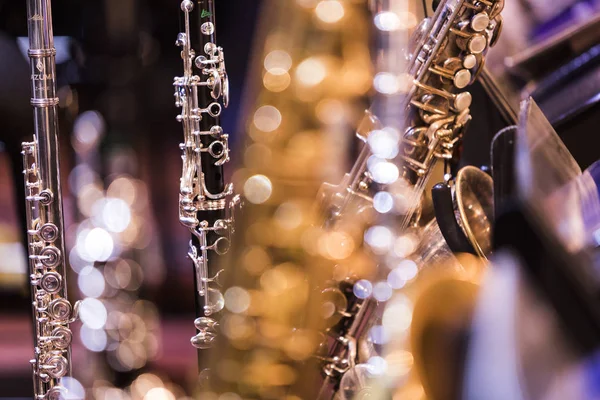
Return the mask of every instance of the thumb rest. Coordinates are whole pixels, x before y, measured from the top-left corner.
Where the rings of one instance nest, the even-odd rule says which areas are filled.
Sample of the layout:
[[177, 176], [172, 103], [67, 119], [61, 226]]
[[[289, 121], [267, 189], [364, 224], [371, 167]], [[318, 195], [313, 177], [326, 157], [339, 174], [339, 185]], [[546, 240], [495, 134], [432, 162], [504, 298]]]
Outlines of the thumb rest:
[[[215, 44], [214, 0], [197, 1], [183, 0], [180, 5], [183, 15], [184, 32], [178, 33], [176, 45], [181, 47], [184, 75], [174, 78], [175, 105], [182, 109], [176, 120], [182, 124], [184, 132], [184, 142], [179, 146], [182, 151], [183, 168], [180, 183], [179, 206], [179, 220], [192, 234], [187, 255], [193, 262], [197, 294], [202, 300], [198, 311], [201, 315], [194, 322], [197, 332], [191, 339], [192, 345], [200, 350], [210, 348], [216, 338], [218, 322], [211, 316], [224, 308], [223, 294], [215, 285], [220, 286], [219, 279], [222, 269], [210, 274], [209, 265], [216, 263], [215, 257], [222, 256], [228, 252], [234, 228], [234, 211], [241, 204], [240, 197], [233, 194], [233, 184], [224, 185], [222, 166], [230, 160], [228, 135], [224, 133], [219, 121], [223, 106], [227, 108], [229, 101], [229, 84], [225, 66], [223, 49]], [[193, 36], [191, 16], [194, 9], [200, 21], [199, 34], [203, 54], [197, 56], [192, 46]]]

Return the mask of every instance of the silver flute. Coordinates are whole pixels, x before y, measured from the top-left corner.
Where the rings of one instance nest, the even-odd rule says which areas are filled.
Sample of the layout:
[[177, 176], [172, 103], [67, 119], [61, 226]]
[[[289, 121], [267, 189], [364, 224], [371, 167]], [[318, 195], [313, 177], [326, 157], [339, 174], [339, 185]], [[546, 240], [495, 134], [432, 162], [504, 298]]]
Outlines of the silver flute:
[[66, 390], [61, 384], [61, 379], [71, 373], [71, 352], [72, 332], [68, 325], [76, 319], [78, 303], [73, 308], [67, 297], [66, 270], [63, 217], [59, 164], [58, 128], [57, 109], [59, 101], [56, 88], [55, 50], [53, 40], [51, 8], [50, 0], [29, 0], [27, 4], [28, 12], [29, 54], [31, 70], [32, 105], [34, 109], [34, 141], [21, 144], [23, 152], [29, 265], [33, 315], [35, 355], [32, 360], [34, 393], [36, 399], [58, 400], [65, 396]]
[[176, 119], [183, 125], [184, 141], [181, 145], [183, 165], [179, 198], [179, 221], [191, 231], [188, 255], [194, 266], [194, 277], [197, 294], [196, 299], [197, 318], [194, 322], [197, 332], [191, 339], [192, 345], [198, 349], [209, 349], [216, 338], [218, 321], [212, 316], [224, 308], [224, 299], [219, 286], [218, 277], [223, 271], [218, 264], [219, 258], [228, 252], [234, 223], [233, 213], [240, 200], [233, 192], [233, 185], [224, 181], [223, 165], [229, 161], [228, 135], [224, 133], [219, 120], [223, 105], [227, 108], [229, 97], [229, 87], [222, 48], [216, 45], [214, 0], [185, 0], [180, 3], [183, 32], [179, 33], [176, 44], [180, 47], [183, 64], [183, 76], [174, 78], [176, 106], [182, 109]]

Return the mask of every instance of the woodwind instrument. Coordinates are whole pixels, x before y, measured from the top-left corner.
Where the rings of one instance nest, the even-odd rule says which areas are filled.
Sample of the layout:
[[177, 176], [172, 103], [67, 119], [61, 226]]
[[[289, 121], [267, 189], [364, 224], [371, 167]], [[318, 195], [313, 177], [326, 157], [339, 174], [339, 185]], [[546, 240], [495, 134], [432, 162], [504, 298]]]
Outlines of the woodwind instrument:
[[217, 334], [218, 320], [213, 316], [224, 308], [224, 300], [217, 281], [222, 271], [218, 260], [228, 251], [233, 230], [233, 210], [239, 203], [239, 197], [233, 195], [233, 184], [225, 182], [223, 165], [230, 160], [228, 138], [220, 124], [220, 117], [223, 106], [227, 107], [229, 100], [229, 84], [225, 66], [223, 49], [216, 44], [216, 29], [214, 0], [185, 0], [180, 3], [183, 31], [179, 33], [176, 43], [181, 49], [183, 64], [183, 76], [174, 78], [175, 104], [182, 110], [177, 117], [184, 129], [184, 141], [180, 146], [182, 151], [183, 169], [180, 183], [179, 210], [179, 221], [189, 229], [192, 235], [189, 246], [188, 256], [193, 261], [197, 317], [194, 322], [197, 334], [191, 338], [191, 344], [199, 350], [211, 347]]
[[[399, 339], [385, 344], [385, 358], [397, 361], [378, 380], [381, 386], [371, 393], [381, 396], [377, 389], [402, 397], [424, 397], [423, 390], [428, 395], [427, 385], [416, 366], [421, 350], [418, 345], [427, 339], [425, 332], [414, 329], [412, 324], [420, 319], [419, 310], [414, 307], [415, 298], [426, 293], [425, 289], [429, 281], [453, 272], [468, 276], [481, 270], [481, 261], [474, 257], [464, 256], [457, 261], [448, 249], [449, 239], [455, 238], [462, 249], [450, 246], [453, 251], [473, 253], [483, 258], [489, 255], [492, 213], [491, 179], [472, 167], [465, 167], [454, 180], [452, 168], [460, 158], [460, 143], [472, 117], [470, 107], [472, 98], [467, 88], [483, 73], [487, 51], [498, 39], [502, 26], [503, 0], [495, 1], [446, 0], [438, 3], [435, 16], [424, 21], [413, 36], [409, 74], [413, 82], [408, 93], [408, 116], [401, 154], [404, 180], [409, 183], [404, 215], [398, 226], [394, 227], [399, 240], [408, 240], [412, 243], [401, 250], [401, 258], [388, 258], [388, 266], [401, 273], [404, 261], [410, 266], [412, 273], [386, 305], [380, 327], [387, 334]], [[440, 161], [445, 164], [444, 184], [436, 186], [432, 194], [437, 218], [426, 225], [427, 220], [421, 217], [422, 194], [432, 174], [434, 165]], [[506, 106], [505, 118], [510, 121], [513, 117]], [[484, 75], [484, 86], [490, 87], [488, 78]]]
[[57, 94], [55, 57], [50, 0], [27, 0], [28, 15], [29, 54], [31, 70], [31, 103], [34, 109], [34, 136], [32, 142], [22, 143], [23, 150], [29, 267], [33, 313], [35, 356], [31, 359], [35, 400], [58, 400], [66, 395], [67, 390], [61, 383], [62, 378], [71, 374], [71, 353], [72, 331], [68, 325], [76, 319], [78, 303], [73, 308], [67, 295], [65, 243], [59, 161], [58, 126], [57, 112], [59, 101]]
[[484, 66], [486, 52], [496, 43], [502, 28], [502, 18], [500, 14], [504, 6], [504, 0], [481, 1], [461, 0], [446, 0], [439, 3], [434, 16], [423, 21], [413, 38], [411, 57], [408, 73], [413, 79], [413, 84], [406, 98], [406, 103], [409, 108], [407, 129], [404, 134], [402, 159], [404, 164], [403, 176], [415, 187], [407, 206], [408, 210], [402, 227], [406, 227], [414, 220], [420, 206], [420, 198], [436, 161], [456, 162], [462, 137], [472, 117], [470, 113], [471, 95], [466, 89], [478, 77]]
[[[503, 1], [444, 0], [438, 3], [435, 16], [424, 21], [417, 29], [410, 42], [402, 38], [408, 34], [384, 21], [398, 20], [405, 12], [406, 3], [382, 0], [374, 2], [374, 21], [384, 42], [387, 64], [382, 72], [388, 84], [379, 88], [375, 78], [375, 87], [380, 93], [380, 98], [365, 118], [366, 122], [377, 120], [370, 131], [358, 135], [365, 143], [350, 173], [325, 201], [325, 213], [333, 222], [327, 222], [328, 226], [355, 218], [355, 210], [375, 210], [379, 215], [366, 222], [365, 244], [379, 260], [387, 276], [378, 276], [379, 281], [357, 280], [354, 285], [371, 290], [344, 291], [350, 295], [345, 304], [357, 305], [390, 298], [393, 289], [398, 289], [414, 278], [423, 265], [417, 265], [413, 259], [421, 237], [433, 230], [423, 228], [428, 221], [421, 219], [422, 197], [438, 160], [448, 164], [458, 161], [461, 140], [471, 118], [470, 109], [472, 98], [467, 89], [482, 71], [487, 50], [494, 44], [500, 31]], [[324, 370], [331, 387], [324, 399], [336, 390], [340, 399], [368, 396], [370, 392], [367, 377], [372, 369], [363, 355], [337, 343], [344, 342], [360, 348], [359, 341], [368, 339], [370, 326], [355, 318], [377, 318], [377, 312], [366, 313], [353, 311], [349, 307], [341, 322], [349, 327], [361, 326], [362, 337], [354, 336], [351, 329], [342, 330], [333, 346], [340, 351], [336, 354], [330, 351]], [[402, 45], [408, 47], [406, 60], [400, 53]], [[386, 324], [379, 324], [374, 331], [385, 332]], [[387, 295], [375, 293], [378, 286]]]

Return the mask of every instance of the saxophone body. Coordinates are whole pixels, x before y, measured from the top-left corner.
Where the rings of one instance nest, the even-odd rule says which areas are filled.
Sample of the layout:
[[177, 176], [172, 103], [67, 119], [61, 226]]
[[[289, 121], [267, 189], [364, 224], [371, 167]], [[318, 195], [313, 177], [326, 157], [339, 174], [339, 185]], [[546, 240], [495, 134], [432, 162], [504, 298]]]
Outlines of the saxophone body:
[[[496, 41], [501, 29], [503, 1], [448, 0], [440, 2], [433, 17], [425, 19], [407, 41], [398, 36], [409, 32], [379, 32], [387, 57], [380, 70], [398, 77], [398, 92], [379, 95], [359, 126], [357, 137], [365, 143], [350, 172], [338, 186], [326, 185], [319, 198], [326, 228], [336, 229], [357, 215], [370, 214], [365, 220], [365, 246], [391, 270], [406, 257], [415, 269], [444, 257], [439, 248], [448, 249], [435, 221], [423, 221], [421, 215], [423, 193], [439, 160], [447, 166], [445, 180], [451, 180], [450, 167], [458, 161], [461, 140], [471, 119], [470, 108], [472, 98], [467, 89], [477, 78], [484, 68], [486, 52]], [[371, 391], [364, 384], [370, 368], [365, 366], [368, 358], [378, 353], [372, 344], [368, 343], [368, 332], [384, 311], [373, 294], [374, 284], [360, 276], [348, 276], [335, 286], [325, 289], [341, 300], [329, 302], [338, 305], [340, 320], [334, 329], [329, 330], [322, 373], [325, 378], [321, 391], [323, 399], [331, 398], [335, 392], [340, 399], [368, 396]], [[412, 250], [401, 255], [391, 254], [368, 241], [369, 228], [376, 226], [397, 238], [404, 237], [411, 241]], [[401, 10], [393, 0], [374, 2], [375, 26], [379, 14]], [[382, 164], [392, 164], [398, 168], [396, 176], [380, 176], [378, 169]], [[380, 138], [392, 139], [395, 133], [399, 136], [395, 152], [377, 142]], [[392, 200], [394, 205], [383, 208], [375, 201], [380, 193]], [[407, 56], [399, 57], [398, 43], [405, 44]], [[432, 237], [434, 231], [436, 243], [423, 243]], [[426, 248], [428, 255], [418, 254]], [[346, 289], [349, 284], [354, 285], [354, 290]]]
[[486, 52], [496, 43], [502, 28], [502, 18], [500, 14], [504, 5], [504, 0], [487, 1], [449, 0], [440, 2], [433, 18], [424, 20], [413, 35], [408, 73], [412, 83], [405, 99], [408, 119], [402, 141], [401, 158], [403, 166], [402, 176], [412, 185], [413, 191], [406, 204], [407, 211], [402, 228], [408, 227], [410, 221], [417, 222], [421, 195], [437, 161], [441, 160], [449, 165], [456, 164], [460, 156], [460, 143], [471, 119], [470, 108], [472, 97], [467, 89], [477, 78], [484, 68]]
[[66, 259], [59, 163], [58, 126], [57, 110], [59, 102], [56, 91], [55, 50], [53, 41], [51, 5], [49, 0], [28, 0], [27, 5], [32, 94], [31, 103], [34, 109], [34, 137], [32, 142], [22, 143], [24, 170], [29, 266], [33, 313], [35, 356], [32, 360], [34, 393], [35, 399], [61, 399], [66, 393], [66, 388], [61, 383], [61, 379], [71, 374], [71, 353], [72, 331], [68, 325], [76, 319], [78, 305], [72, 306], [67, 297]]
[[197, 333], [190, 341], [198, 350], [210, 348], [215, 339], [219, 322], [212, 316], [224, 308], [224, 299], [219, 287], [218, 277], [223, 271], [219, 265], [219, 258], [228, 252], [233, 229], [233, 212], [240, 199], [233, 194], [233, 185], [225, 182], [223, 167], [230, 159], [228, 138], [220, 124], [221, 111], [229, 103], [229, 85], [225, 66], [223, 49], [216, 45], [215, 7], [214, 0], [185, 0], [180, 3], [183, 31], [178, 34], [176, 45], [180, 47], [183, 64], [183, 75], [174, 79], [176, 106], [182, 109], [176, 120], [182, 124], [185, 139], [181, 144], [183, 167], [180, 183], [179, 204], [179, 220], [191, 233], [188, 256], [193, 261], [197, 317], [194, 323]]
[[[357, 137], [365, 143], [350, 172], [341, 184], [334, 186], [326, 183], [321, 200], [328, 227], [346, 215], [349, 204], [359, 204], [349, 209], [362, 211], [373, 206], [373, 195], [390, 182], [378, 180], [373, 170], [379, 163], [369, 164], [369, 157], [378, 155], [369, 139], [371, 133], [392, 125], [401, 129], [400, 154], [392, 161], [401, 167], [400, 175], [402, 184], [403, 198], [396, 211], [404, 216], [401, 228], [419, 224], [421, 197], [437, 162], [456, 163], [459, 158], [460, 143], [471, 119], [470, 108], [472, 97], [467, 88], [477, 79], [484, 69], [486, 52], [496, 42], [502, 28], [501, 12], [504, 4], [503, 0], [480, 1], [470, 0], [448, 0], [440, 3], [434, 16], [424, 19], [413, 34], [407, 49], [406, 71], [397, 78], [402, 96], [387, 95], [389, 104], [391, 98], [396, 97], [392, 120], [390, 125], [390, 106], [385, 112], [375, 107], [367, 112], [357, 132]], [[385, 11], [382, 1], [376, 3], [376, 13]], [[394, 52], [399, 49], [383, 49]], [[402, 118], [398, 114], [399, 109], [402, 113]]]

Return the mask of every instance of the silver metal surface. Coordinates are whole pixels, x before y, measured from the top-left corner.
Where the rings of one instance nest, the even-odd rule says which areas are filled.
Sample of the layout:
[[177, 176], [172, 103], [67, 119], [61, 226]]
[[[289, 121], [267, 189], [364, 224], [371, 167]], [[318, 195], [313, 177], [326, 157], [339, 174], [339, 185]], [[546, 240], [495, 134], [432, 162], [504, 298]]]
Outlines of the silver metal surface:
[[29, 267], [33, 313], [35, 356], [31, 361], [33, 372], [34, 398], [38, 400], [45, 399], [61, 399], [67, 393], [60, 380], [71, 373], [71, 349], [72, 333], [68, 325], [76, 319], [78, 304], [72, 308], [67, 295], [63, 215], [59, 165], [58, 126], [57, 114], [58, 98], [56, 92], [55, 51], [53, 40], [51, 6], [50, 0], [27, 0], [28, 13], [29, 51], [31, 70], [31, 103], [34, 109], [34, 140], [22, 144], [24, 169]]

